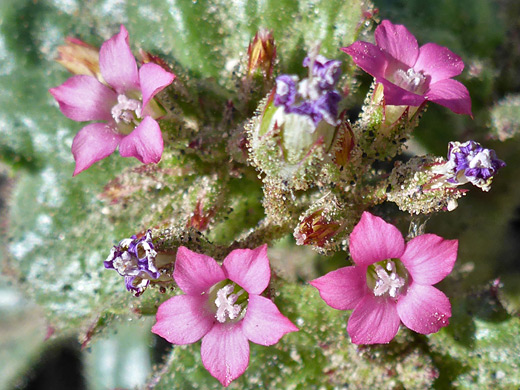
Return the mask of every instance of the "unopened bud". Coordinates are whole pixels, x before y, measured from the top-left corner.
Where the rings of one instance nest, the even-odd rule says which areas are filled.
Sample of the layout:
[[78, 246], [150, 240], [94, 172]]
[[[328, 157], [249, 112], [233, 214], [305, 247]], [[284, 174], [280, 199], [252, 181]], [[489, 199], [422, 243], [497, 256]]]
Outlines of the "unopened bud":
[[58, 47], [59, 56], [56, 61], [65, 67], [70, 72], [77, 75], [87, 75], [95, 77], [101, 82], [104, 82], [100, 72], [99, 61], [99, 49], [76, 38], [68, 37], [65, 40], [66, 44]]
[[202, 199], [198, 199], [196, 204], [195, 209], [192, 213], [189, 221], [186, 226], [188, 228], [193, 228], [199, 231], [203, 231], [207, 229], [210, 222], [215, 214], [215, 210], [213, 209], [208, 210], [204, 210]]
[[340, 117], [340, 123], [337, 129], [337, 135], [339, 139], [335, 147], [335, 162], [339, 167], [343, 167], [347, 165], [351, 158], [351, 153], [355, 145], [354, 135], [351, 127], [346, 117], [346, 112], [343, 112]]
[[340, 226], [339, 222], [328, 221], [323, 215], [323, 210], [318, 210], [304, 218], [296, 228], [294, 232], [294, 236], [296, 240], [297, 245], [313, 245], [319, 247], [323, 247], [328, 240], [338, 233]]
[[276, 48], [272, 31], [264, 29], [260, 29], [256, 34], [253, 40], [249, 45], [248, 50], [248, 75], [249, 75], [255, 72], [259, 69], [263, 72], [267, 79], [271, 77], [276, 56]]

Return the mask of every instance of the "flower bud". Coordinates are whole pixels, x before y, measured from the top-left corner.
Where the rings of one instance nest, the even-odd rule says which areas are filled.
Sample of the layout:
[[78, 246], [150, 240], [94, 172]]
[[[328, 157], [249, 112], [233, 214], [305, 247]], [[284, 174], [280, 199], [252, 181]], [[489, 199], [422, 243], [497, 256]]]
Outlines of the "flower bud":
[[338, 127], [338, 141], [335, 146], [334, 151], [334, 162], [340, 167], [344, 167], [350, 162], [355, 144], [355, 140], [351, 125], [348, 121], [345, 116], [346, 112], [343, 112], [340, 117], [340, 124]]
[[276, 58], [276, 48], [272, 31], [261, 28], [256, 34], [252, 42], [250, 42], [248, 49], [248, 76], [254, 73], [259, 69], [263, 72], [266, 78], [270, 79], [273, 69], [274, 62]]
[[328, 221], [323, 214], [323, 210], [318, 210], [303, 218], [300, 223], [296, 228], [294, 232], [294, 237], [296, 240], [297, 245], [314, 245], [319, 247], [323, 247], [327, 241], [339, 232], [340, 224], [337, 222]]
[[68, 37], [65, 40], [66, 44], [57, 48], [59, 55], [56, 61], [65, 67], [70, 72], [77, 75], [87, 75], [95, 77], [101, 82], [105, 83], [100, 72], [99, 61], [99, 49], [76, 38]]
[[200, 197], [196, 202], [195, 210], [191, 214], [190, 218], [186, 226], [188, 228], [193, 228], [199, 231], [203, 231], [207, 229], [210, 223], [216, 212], [215, 209], [204, 210], [203, 201]]

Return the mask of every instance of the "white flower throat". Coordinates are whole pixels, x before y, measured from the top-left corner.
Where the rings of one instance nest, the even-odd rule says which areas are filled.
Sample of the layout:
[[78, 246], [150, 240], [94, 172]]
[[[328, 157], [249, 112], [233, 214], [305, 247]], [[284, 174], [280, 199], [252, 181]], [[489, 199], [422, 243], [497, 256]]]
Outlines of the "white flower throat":
[[375, 266], [375, 271], [377, 276], [376, 283], [374, 289], [374, 294], [377, 296], [381, 296], [387, 293], [391, 297], [395, 298], [399, 294], [400, 290], [405, 284], [405, 279], [399, 276], [396, 269], [395, 265], [393, 261], [388, 261], [386, 265], [386, 270], [380, 265]]
[[231, 284], [228, 284], [221, 288], [217, 291], [216, 298], [214, 302], [217, 308], [215, 316], [220, 323], [224, 323], [230, 320], [234, 320], [238, 318], [243, 312], [245, 308], [246, 303], [236, 304], [237, 300], [245, 291], [240, 288], [237, 294], [233, 293], [235, 287]]
[[424, 92], [423, 88], [426, 82], [426, 76], [421, 72], [416, 72], [412, 67], [407, 70], [399, 69], [394, 73], [393, 78], [393, 82], [398, 86], [406, 90], [411, 92], [420, 94]]
[[118, 103], [112, 107], [111, 112], [113, 118], [117, 124], [122, 123], [129, 124], [133, 122], [138, 118], [141, 118], [142, 114], [142, 104], [139, 100], [128, 98], [125, 94], [121, 94], [117, 96]]
[[408, 273], [399, 259], [387, 259], [371, 265], [367, 268], [366, 279], [367, 285], [373, 292], [374, 296], [383, 297], [397, 298], [407, 286], [408, 280]]

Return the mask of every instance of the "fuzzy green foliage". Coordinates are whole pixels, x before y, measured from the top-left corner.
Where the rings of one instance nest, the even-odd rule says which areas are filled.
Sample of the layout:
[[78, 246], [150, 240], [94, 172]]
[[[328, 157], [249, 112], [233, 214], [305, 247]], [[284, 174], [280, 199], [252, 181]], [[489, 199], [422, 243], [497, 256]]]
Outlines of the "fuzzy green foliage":
[[516, 136], [520, 129], [520, 97], [517, 95], [510, 95], [498, 102], [493, 108], [491, 112], [491, 129], [496, 138], [502, 141]]

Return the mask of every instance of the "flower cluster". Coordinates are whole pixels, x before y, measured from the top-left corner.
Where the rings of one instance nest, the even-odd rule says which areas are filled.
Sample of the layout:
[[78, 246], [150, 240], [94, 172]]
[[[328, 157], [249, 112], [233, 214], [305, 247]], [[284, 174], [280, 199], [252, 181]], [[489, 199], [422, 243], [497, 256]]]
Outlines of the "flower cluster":
[[425, 234], [415, 237], [407, 243], [396, 227], [365, 211], [350, 236], [350, 254], [355, 265], [338, 269], [310, 282], [315, 287], [319, 290], [320, 295], [329, 306], [339, 310], [353, 310], [348, 322], [347, 330], [354, 344], [388, 343], [395, 337], [401, 323], [418, 333], [427, 334], [437, 332], [440, 328], [448, 325], [451, 314], [451, 306], [447, 297], [433, 285], [444, 279], [452, 270], [457, 257], [458, 240], [446, 240], [434, 234]]
[[276, 344], [284, 334], [299, 330], [286, 317], [282, 315], [271, 300], [260, 295], [268, 286], [271, 274], [267, 252], [267, 245], [252, 250], [248, 249], [234, 250], [225, 258], [221, 267], [212, 257], [193, 252], [183, 246], [178, 249], [174, 273], [175, 282], [185, 294], [171, 298], [160, 306], [157, 312], [157, 321], [151, 331], [174, 344], [182, 345], [194, 343], [202, 338], [201, 351], [202, 361], [206, 369], [225, 386], [244, 373], [249, 363], [249, 341], [266, 346]]
[[[339, 310], [353, 310], [346, 327], [354, 344], [388, 343], [395, 337], [401, 324], [421, 334], [437, 332], [449, 323], [451, 305], [446, 295], [433, 286], [445, 278], [453, 269], [457, 256], [458, 242], [430, 234], [419, 235], [407, 242], [396, 227], [365, 211], [348, 238], [347, 234], [357, 221], [359, 211], [385, 200], [394, 201], [403, 210], [418, 213], [428, 213], [456, 207], [456, 200], [466, 191], [456, 186], [469, 182], [487, 191], [494, 175], [505, 163], [497, 158], [495, 152], [473, 141], [450, 143], [447, 162], [443, 158], [415, 157], [405, 164], [397, 165], [380, 188], [365, 190], [355, 181], [370, 170], [371, 160], [365, 157], [372, 151], [381, 158], [373, 142], [382, 128], [359, 125], [353, 130], [344, 112], [338, 117], [338, 106], [343, 97], [336, 88], [341, 75], [341, 62], [323, 57], [314, 50], [304, 60], [302, 65], [308, 69], [308, 77], [300, 80], [295, 76], [284, 74], [276, 78], [276, 87], [260, 106], [259, 115], [249, 127], [250, 162], [263, 172], [266, 218], [266, 231], [275, 225], [273, 236], [255, 235], [255, 240], [275, 236], [302, 214], [293, 234], [298, 245], [312, 245], [325, 251], [348, 242], [353, 265], [336, 270], [309, 282], [329, 306]], [[266, 346], [275, 345], [285, 334], [299, 330], [264, 293], [270, 282], [271, 273], [266, 244], [255, 249], [238, 249], [231, 251], [221, 264], [209, 256], [192, 251], [175, 243], [167, 249], [177, 251], [173, 279], [183, 294], [172, 297], [159, 306], [152, 332], [179, 346], [200, 341], [203, 366], [225, 386], [244, 373], [249, 363], [249, 342]], [[131, 52], [126, 29], [122, 25], [120, 32], [105, 42], [99, 52], [80, 41], [72, 41], [62, 54], [61, 61], [78, 74], [50, 91], [65, 116], [77, 121], [98, 121], [84, 126], [73, 140], [72, 149], [76, 164], [74, 176], [118, 149], [123, 157], [134, 157], [146, 164], [159, 162], [163, 151], [163, 139], [157, 120], [167, 113], [154, 96], [173, 82], [175, 75], [147, 52], [144, 57], [152, 60], [139, 68]], [[464, 67], [462, 59], [447, 49], [430, 42], [420, 48], [415, 37], [403, 26], [384, 20], [375, 32], [376, 45], [359, 41], [343, 49], [363, 69], [374, 76], [385, 99], [372, 95], [377, 109], [383, 104], [408, 113], [411, 107], [421, 107], [429, 100], [447, 107], [456, 113], [471, 115], [471, 103], [467, 89], [452, 77], [459, 75]], [[138, 297], [151, 285], [172, 277], [159, 260], [149, 229], [144, 236], [124, 239], [112, 248], [104, 266], [124, 276], [126, 288]], [[249, 76], [260, 70], [270, 79], [276, 53], [273, 34], [263, 29], [249, 46]], [[185, 229], [205, 230], [218, 213], [216, 206], [205, 213], [200, 198]], [[341, 188], [335, 208], [309, 206], [323, 188], [333, 193]], [[389, 138], [379, 137], [383, 150]], [[334, 209], [353, 210], [348, 216]], [[306, 198], [298, 196], [309, 189]], [[164, 247], [156, 241], [158, 252]]]
[[399, 106], [420, 106], [427, 101], [431, 101], [446, 107], [458, 114], [464, 114], [471, 115], [471, 102], [469, 93], [465, 86], [452, 78], [460, 74], [464, 68], [461, 58], [446, 48], [433, 43], [427, 43], [419, 48], [416, 38], [402, 25], [395, 25], [385, 19], [376, 29], [375, 34], [376, 45], [367, 42], [357, 41], [342, 50], [351, 56], [356, 64], [375, 78], [377, 82], [384, 86], [384, 92], [385, 104]]
[[96, 162], [110, 155], [119, 145], [119, 151], [122, 157], [135, 157], [144, 164], [160, 162], [163, 150], [163, 141], [160, 127], [156, 120], [165, 114], [164, 110], [154, 99], [155, 95], [173, 82], [175, 75], [153, 63], [146, 63], [139, 70], [128, 43], [128, 33], [124, 26], [121, 26], [120, 32], [105, 42], [99, 51], [99, 66], [101, 75], [106, 84], [101, 83], [96, 77], [88, 75], [77, 75], [69, 79], [62, 85], [49, 90], [58, 103], [63, 114], [74, 121], [101, 121], [84, 126], [73, 140], [72, 151], [76, 164], [74, 175], [78, 174]]
[[118, 245], [114, 246], [104, 263], [105, 268], [110, 269], [115, 269], [120, 275], [125, 277], [125, 284], [128, 291], [132, 291], [136, 297], [141, 295], [147, 288], [151, 280], [156, 280], [162, 275], [157, 268], [155, 262], [157, 254], [153, 246], [151, 231], [149, 230], [142, 238], [137, 238], [134, 234], [132, 237], [121, 240]]
[[283, 107], [286, 114], [292, 113], [309, 118], [316, 127], [322, 119], [333, 126], [337, 125], [338, 104], [341, 99], [341, 95], [334, 89], [341, 75], [341, 62], [336, 60], [330, 60], [320, 55], [314, 56], [310, 56], [306, 57], [303, 62], [303, 66], [309, 68], [309, 77], [299, 81], [296, 76], [284, 75], [277, 77], [276, 82], [276, 92], [274, 98], [274, 105], [277, 107]]
[[446, 172], [448, 182], [457, 185], [461, 185], [469, 182], [485, 191], [489, 190], [492, 179], [499, 169], [506, 165], [502, 160], [498, 159], [494, 150], [485, 148], [475, 141], [468, 141], [463, 143], [457, 142], [450, 142], [448, 149], [448, 161], [444, 168]]

